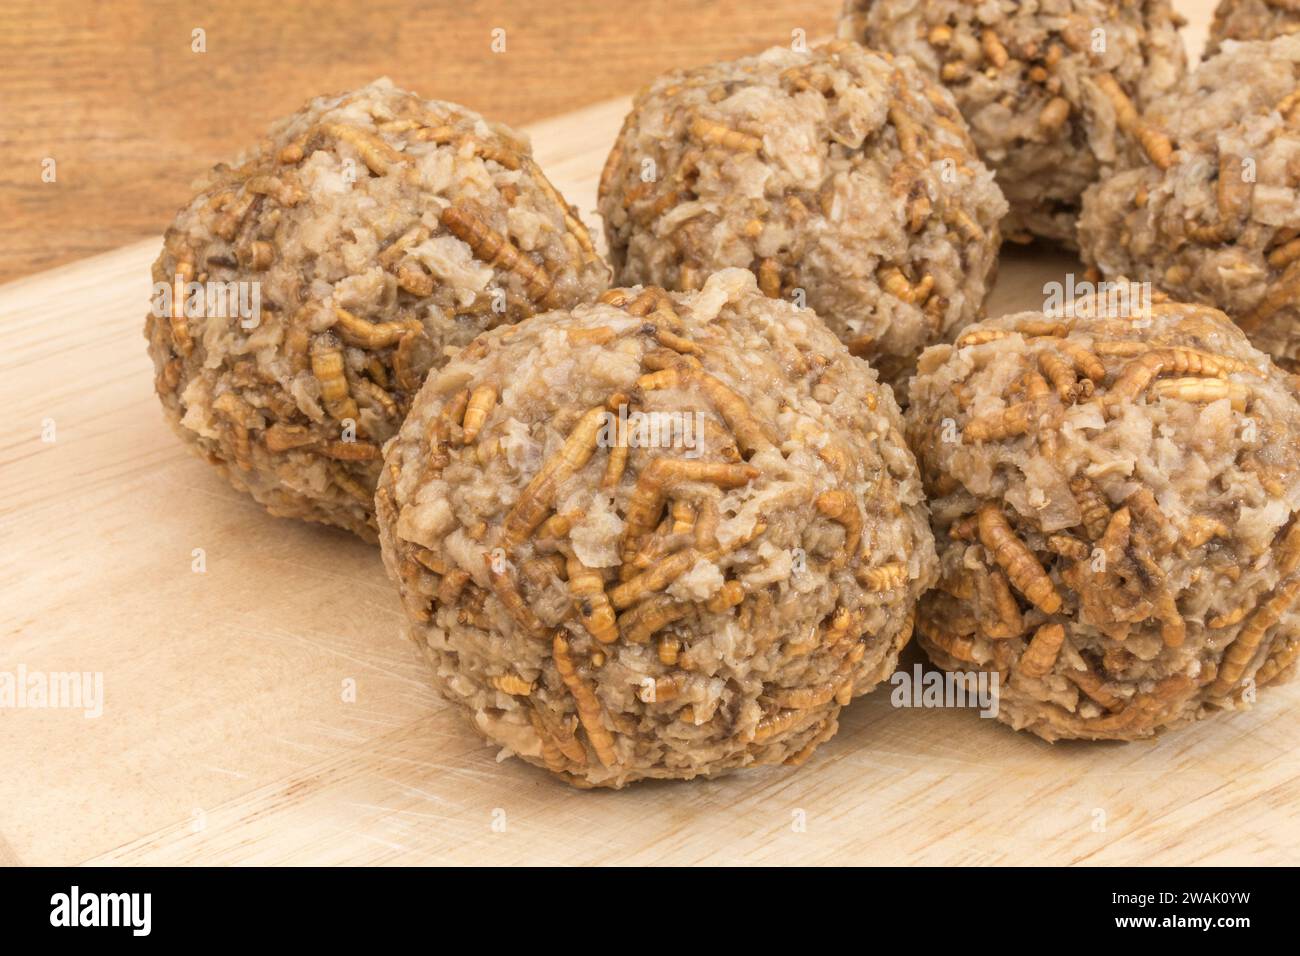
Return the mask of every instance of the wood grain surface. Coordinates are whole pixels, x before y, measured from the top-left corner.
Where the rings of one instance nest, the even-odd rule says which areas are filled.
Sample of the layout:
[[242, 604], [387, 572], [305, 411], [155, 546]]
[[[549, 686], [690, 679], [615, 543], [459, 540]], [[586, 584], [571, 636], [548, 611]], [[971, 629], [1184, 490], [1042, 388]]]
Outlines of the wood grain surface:
[[[0, 401], [9, 424], [0, 445], [0, 672], [86, 672], [103, 675], [103, 715], [91, 718], [74, 709], [0, 709], [0, 863], [474, 863], [1279, 864], [1300, 862], [1300, 756], [1294, 746], [1300, 684], [1269, 690], [1254, 710], [1203, 722], [1147, 744], [1048, 744], [966, 711], [894, 708], [886, 687], [847, 708], [840, 733], [800, 769], [771, 768], [686, 784], [650, 783], [615, 792], [578, 792], [515, 760], [504, 760], [428, 689], [423, 662], [401, 636], [401, 612], [376, 550], [340, 532], [270, 518], [183, 447], [163, 422], [141, 333], [156, 239], [0, 287]], [[594, 181], [628, 103], [623, 99], [531, 126], [539, 162], [594, 226]], [[1042, 285], [1078, 264], [1032, 248], [1006, 251], [990, 312], [1042, 306]], [[206, 570], [194, 571], [195, 549], [202, 549]]]
[[[149, 0], [4, 0], [0, 10], [0, 198], [6, 221], [0, 236], [0, 282], [161, 233], [200, 173], [261, 137], [269, 122], [300, 107], [309, 97], [359, 86], [383, 74], [427, 97], [456, 101], [509, 124], [523, 124], [633, 91], [663, 70], [734, 56], [789, 41], [796, 27], [813, 36], [831, 31], [841, 0], [647, 0], [635, 3], [582, 0], [370, 0], [359, 2], [225, 0], [221, 4]], [[56, 182], [42, 182], [42, 162], [54, 158]], [[193, 30], [204, 30], [206, 53], [192, 51]], [[505, 51], [493, 52], [493, 30], [504, 29]]]

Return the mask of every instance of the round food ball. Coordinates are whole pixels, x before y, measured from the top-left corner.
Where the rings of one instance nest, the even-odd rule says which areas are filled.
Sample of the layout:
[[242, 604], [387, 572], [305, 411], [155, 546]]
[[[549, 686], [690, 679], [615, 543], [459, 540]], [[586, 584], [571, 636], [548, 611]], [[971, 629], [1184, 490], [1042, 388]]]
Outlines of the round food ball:
[[384, 80], [347, 94], [319, 98], [273, 127], [267, 140], [231, 165], [218, 164], [166, 233], [163, 250], [153, 267], [155, 298], [146, 328], [158, 392], [168, 419], [181, 437], [272, 513], [336, 525], [375, 540], [373, 497], [384, 442], [395, 434], [426, 374], [481, 331], [544, 310], [592, 300], [608, 285], [608, 269], [594, 252], [586, 230], [534, 162], [526, 140], [456, 105], [419, 99]]
[[920, 484], [893, 396], [866, 364], [850, 356], [814, 313], [762, 295], [749, 271], [717, 272], [697, 293], [672, 295], [654, 287], [612, 290], [597, 303], [486, 333], [428, 381], [387, 456], [377, 497], [384, 561], [400, 589], [415, 641], [432, 665], [437, 686], [491, 742], [580, 786], [618, 787], [643, 778], [693, 778], [746, 766], [801, 762], [836, 731], [839, 709], [889, 675], [911, 632], [916, 597], [933, 581], [934, 555]]
[[1221, 0], [1215, 11], [1204, 54], [1207, 58], [1219, 52], [1225, 40], [1257, 41], [1292, 35], [1300, 30], [1300, 3], [1295, 0]]
[[979, 316], [996, 271], [1000, 219], [1007, 208], [990, 172], [981, 164], [948, 94], [925, 80], [909, 61], [888, 59], [842, 40], [801, 53], [777, 47], [759, 56], [666, 74], [639, 94], [605, 166], [598, 199], [618, 282], [695, 291], [716, 268], [751, 268], [765, 294], [812, 307], [854, 354], [869, 359], [884, 380], [899, 388], [907, 380], [923, 347], [946, 339]]
[[1254, 343], [1285, 366], [1294, 367], [1300, 354], [1300, 163], [1300, 36], [1264, 42], [1234, 44], [1202, 65], [1179, 91], [1151, 104], [1148, 120], [1168, 132], [1178, 147], [1168, 168], [1145, 162], [1110, 177], [1088, 191], [1079, 225], [1083, 259], [1109, 277], [1125, 275], [1152, 283], [1177, 298], [1216, 305], [1238, 322]]
[[1254, 701], [1256, 689], [1290, 676], [1300, 642], [1300, 409], [1294, 384], [1221, 313], [1208, 307], [1161, 302], [1144, 310], [1110, 291], [1100, 299], [1085, 299], [1072, 320], [1025, 312], [972, 326], [953, 346], [938, 346], [923, 354], [906, 423], [931, 499], [940, 566], [940, 585], [923, 599], [918, 615], [918, 639], [936, 664], [950, 670], [999, 672], [999, 720], [1044, 738], [1135, 739]]
[[[1186, 57], [1177, 29], [1181, 22], [1168, 0], [1062, 0], [1050, 3], [1025, 3], [1007, 0], [973, 3], [968, 0], [847, 0], [840, 22], [840, 34], [875, 48], [909, 56], [948, 87], [969, 125], [981, 158], [992, 167], [1011, 207], [1002, 233], [1021, 242], [1034, 235], [1073, 246], [1082, 191], [1123, 156], [1122, 130], [1140, 130], [1139, 112], [1147, 101], [1172, 89], [1186, 71]], [[1147, 144], [1156, 152], [1168, 147], [1153, 137]]]

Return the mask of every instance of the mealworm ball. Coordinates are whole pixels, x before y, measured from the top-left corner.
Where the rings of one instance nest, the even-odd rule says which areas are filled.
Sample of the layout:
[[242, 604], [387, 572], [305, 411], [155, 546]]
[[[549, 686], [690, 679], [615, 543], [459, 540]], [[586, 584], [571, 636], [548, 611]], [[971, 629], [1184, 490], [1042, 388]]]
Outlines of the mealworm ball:
[[1176, 298], [1213, 304], [1230, 314], [1257, 345], [1286, 367], [1294, 367], [1300, 355], [1300, 148], [1300, 36], [1265, 42], [1230, 44], [1191, 75], [1182, 89], [1151, 104], [1148, 120], [1168, 132], [1179, 148], [1167, 169], [1143, 162], [1092, 187], [1085, 197], [1080, 234], [1083, 259], [1109, 277], [1125, 275], [1151, 282]]
[[395, 434], [427, 372], [482, 331], [538, 311], [592, 300], [608, 286], [608, 269], [594, 252], [588, 233], [536, 165], [525, 139], [454, 104], [423, 100], [382, 80], [350, 93], [318, 98], [271, 128], [270, 137], [234, 163], [215, 167], [166, 233], [163, 252], [154, 264], [155, 300], [146, 328], [158, 394], [177, 433], [273, 514], [333, 524], [375, 540], [373, 497], [383, 442]]
[[940, 584], [921, 601], [917, 638], [936, 663], [945, 669], [998, 671], [1001, 720], [1051, 741], [1061, 738], [1135, 739], [1254, 701], [1255, 690], [1291, 675], [1300, 640], [1300, 403], [1291, 381], [1219, 311], [1163, 301], [1144, 311], [1112, 295], [1084, 300], [1076, 318], [1060, 319], [1032, 311], [972, 325], [952, 346], [937, 346], [923, 353], [906, 424], [930, 498], [940, 564]]
[[754, 57], [664, 75], [639, 94], [604, 168], [598, 200], [618, 281], [694, 291], [719, 267], [751, 268], [765, 294], [812, 307], [857, 356], [868, 358], [887, 383], [903, 385], [924, 346], [944, 339], [979, 316], [994, 275], [1004, 201], [991, 176], [976, 156], [964, 124], [947, 93], [926, 81], [909, 61], [880, 56], [841, 40], [801, 53], [778, 47]]
[[1267, 40], [1300, 32], [1300, 0], [1221, 0], [1216, 9], [1204, 54], [1207, 58], [1219, 52], [1224, 40], [1243, 40], [1248, 41]]
[[[1186, 71], [1186, 57], [1176, 28], [1182, 23], [1167, 0], [1044, 0], [1040, 2], [945, 0], [846, 0], [838, 32], [875, 48], [909, 56], [947, 86], [968, 123], [980, 156], [994, 171], [1011, 208], [1002, 233], [1021, 242], [1035, 235], [1073, 246], [1080, 199], [1085, 188], [1122, 157], [1122, 130], [1141, 132], [1140, 109], [1147, 101], [1171, 89]], [[1143, 141], [1155, 154], [1168, 147], [1153, 136]]]
[[637, 779], [706, 777], [741, 766], [801, 762], [836, 731], [839, 709], [890, 674], [911, 630], [916, 597], [933, 582], [934, 552], [920, 485], [893, 396], [866, 364], [850, 356], [814, 313], [762, 295], [749, 271], [719, 271], [695, 294], [670, 294], [653, 287], [611, 290], [597, 304], [556, 312], [484, 334], [428, 382], [396, 439], [388, 446], [377, 500], [384, 560], [402, 595], [413, 639], [430, 661], [440, 691], [464, 710], [489, 741], [578, 785], [620, 787]]

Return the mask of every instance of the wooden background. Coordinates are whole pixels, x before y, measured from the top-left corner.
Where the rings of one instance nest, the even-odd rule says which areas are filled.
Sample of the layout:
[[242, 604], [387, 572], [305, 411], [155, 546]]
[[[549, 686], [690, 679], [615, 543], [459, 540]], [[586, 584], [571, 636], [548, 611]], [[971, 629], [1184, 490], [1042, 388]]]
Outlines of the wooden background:
[[[663, 70], [756, 51], [788, 40], [796, 27], [813, 36], [831, 32], [841, 0], [639, 0], [373, 0], [351, 3], [233, 0], [216, 4], [135, 0], [3, 0], [0, 9], [0, 203], [6, 222], [0, 237], [0, 282], [159, 234], [188, 195], [190, 182], [215, 162], [256, 140], [270, 122], [319, 94], [357, 86], [383, 75], [428, 97], [453, 100], [509, 124], [522, 124], [633, 91]], [[41, 182], [42, 159], [56, 159], [57, 182]], [[191, 33], [197, 27], [206, 33], [206, 53], [191, 52]], [[505, 29], [505, 53], [492, 52], [492, 29]]]

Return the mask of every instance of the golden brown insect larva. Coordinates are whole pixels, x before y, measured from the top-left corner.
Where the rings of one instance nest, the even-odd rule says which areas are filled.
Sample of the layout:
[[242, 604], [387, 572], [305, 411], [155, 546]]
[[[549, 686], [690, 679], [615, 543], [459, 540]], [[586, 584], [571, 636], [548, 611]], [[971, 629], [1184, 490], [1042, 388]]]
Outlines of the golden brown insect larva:
[[615, 608], [621, 610], [626, 609], [648, 595], [659, 591], [693, 567], [702, 556], [692, 547], [670, 555], [657, 563], [644, 572], [621, 583], [609, 592], [609, 599]]
[[381, 450], [379, 446], [369, 442], [339, 440], [321, 441], [317, 447], [322, 455], [335, 460], [359, 462], [376, 461], [381, 458]]
[[978, 512], [980, 542], [992, 553], [994, 558], [1005, 571], [1012, 585], [1048, 615], [1054, 613], [1061, 607], [1061, 598], [1054, 585], [1033, 553], [1015, 534], [999, 506], [986, 502]]
[[1046, 541], [1048, 549], [1059, 555], [1078, 561], [1086, 559], [1090, 553], [1089, 546], [1084, 542], [1067, 534], [1056, 534], [1048, 536]]
[[333, 418], [340, 421], [347, 419], [357, 420], [359, 413], [355, 402], [351, 397], [344, 371], [344, 361], [342, 352], [337, 340], [333, 335], [326, 333], [316, 337], [312, 343], [310, 357], [312, 373], [320, 383], [322, 401]]
[[674, 501], [671, 509], [672, 521], [671, 534], [690, 534], [694, 528], [695, 514], [694, 506], [688, 501]]
[[644, 375], [638, 380], [638, 386], [647, 391], [695, 386], [699, 388], [726, 422], [744, 451], [749, 452], [763, 451], [773, 446], [763, 427], [752, 415], [746, 403], [736, 392], [712, 375], [702, 370], [685, 367], [678, 367]]
[[645, 643], [656, 633], [671, 624], [684, 618], [692, 613], [693, 605], [675, 600], [664, 594], [656, 594], [620, 615], [617, 623], [629, 643], [636, 644]]
[[962, 432], [963, 441], [970, 443], [999, 441], [1025, 434], [1029, 431], [1035, 410], [1034, 403], [1026, 402], [1009, 406], [1001, 411], [986, 417], [974, 419], [967, 423]]
[[595, 639], [604, 644], [614, 643], [619, 637], [619, 628], [612, 608], [604, 590], [604, 579], [598, 571], [588, 568], [576, 557], [571, 556], [567, 560], [568, 587], [576, 610], [586, 629]]
[[1087, 669], [1081, 670], [1070, 667], [1066, 667], [1061, 670], [1062, 674], [1093, 700], [1108, 710], [1115, 710], [1123, 705], [1123, 700], [1117, 697], [1106, 688], [1106, 682], [1092, 671]]
[[613, 766], [617, 761], [613, 737], [604, 722], [605, 712], [597, 697], [579, 673], [572, 659], [569, 644], [562, 634], [557, 632], [552, 640], [552, 657], [561, 679], [574, 699], [579, 720], [587, 734], [588, 740], [599, 761], [606, 767]]
[[818, 512], [842, 526], [845, 533], [844, 544], [832, 562], [833, 567], [843, 567], [857, 556], [861, 538], [862, 526], [861, 513], [856, 499], [851, 492], [841, 489], [821, 493], [813, 502]]
[[1009, 61], [1009, 54], [995, 30], [986, 28], [981, 33], [981, 46], [985, 57], [995, 69], [1000, 69], [1006, 66]]
[[1270, 599], [1258, 607], [1242, 627], [1234, 641], [1229, 645], [1221, 663], [1217, 677], [1211, 689], [1212, 694], [1223, 697], [1234, 688], [1263, 642], [1266, 632], [1280, 622], [1282, 618], [1300, 599], [1300, 577], [1291, 579], [1279, 588]]
[[763, 743], [774, 736], [791, 728], [803, 716], [803, 712], [796, 710], [788, 710], [765, 717], [758, 722], [753, 731], [753, 742], [757, 744]]
[[674, 666], [678, 663], [681, 646], [681, 642], [676, 637], [666, 636], [659, 640], [658, 647], [658, 657], [661, 663], [667, 666]]
[[712, 613], [722, 613], [739, 604], [745, 599], [745, 588], [741, 582], [733, 580], [725, 582], [715, 595], [705, 602], [705, 609]]
[[1173, 146], [1168, 136], [1146, 124], [1141, 118], [1131, 99], [1125, 94], [1111, 73], [1103, 73], [1094, 77], [1094, 82], [1110, 101], [1115, 111], [1116, 121], [1121, 130], [1134, 136], [1152, 162], [1160, 169], [1168, 169], [1172, 162]]
[[1040, 626], [1035, 632], [1018, 661], [1015, 673], [1036, 679], [1044, 677], [1053, 670], [1065, 639], [1065, 631], [1063, 625], [1056, 623], [1048, 623]]
[[667, 496], [672, 486], [682, 482], [704, 482], [726, 489], [741, 487], [756, 478], [760, 472], [749, 464], [732, 464], [661, 457], [653, 460], [642, 472], [627, 505], [622, 544], [623, 561], [630, 561], [644, 537], [657, 522]]
[[595, 452], [598, 435], [604, 423], [605, 408], [597, 405], [588, 411], [579, 421], [557, 454], [547, 462], [527, 486], [505, 519], [501, 545], [509, 550], [527, 538], [546, 517], [558, 484], [586, 465]]
[[[250, 196], [265, 196], [272, 199], [281, 206], [290, 207], [295, 206], [304, 201], [305, 193], [298, 187], [277, 176], [267, 175], [257, 175], [248, 179], [245, 184], [245, 188]], [[246, 208], [252, 208], [251, 204]]]
[[970, 636], [931, 631], [927, 630], [924, 634], [924, 639], [950, 657], [962, 662], [975, 663], [975, 654], [974, 643]]
[[1038, 362], [1043, 374], [1050, 382], [1062, 402], [1072, 405], [1080, 396], [1080, 385], [1075, 375], [1072, 365], [1053, 352], [1045, 351], [1038, 353]]
[[494, 385], [481, 385], [472, 391], [468, 400], [463, 420], [463, 443], [469, 445], [474, 443], [497, 401], [498, 391]]
[[469, 246], [476, 259], [517, 274], [525, 284], [529, 296], [549, 307], [557, 304], [553, 280], [546, 270], [521, 251], [506, 237], [500, 234], [472, 212], [450, 205], [441, 213], [439, 222], [453, 235]]
[[1216, 378], [1188, 377], [1157, 381], [1152, 387], [1153, 392], [1158, 398], [1200, 403], [1206, 403], [1226, 399], [1230, 401], [1234, 410], [1245, 411], [1251, 397], [1251, 389], [1243, 384]]
[[613, 340], [617, 335], [613, 328], [605, 325], [593, 328], [570, 329], [566, 334], [568, 341], [575, 346], [590, 344], [603, 345]]
[[716, 145], [730, 150], [753, 153], [761, 151], [763, 144], [760, 138], [732, 129], [712, 120], [697, 116], [691, 122], [689, 129], [691, 135], [705, 145]]
[[504, 674], [492, 678], [490, 682], [493, 687], [509, 695], [526, 697], [532, 694], [533, 682], [527, 681], [514, 674]]
[[1006, 577], [1003, 573], [995, 571], [987, 577], [997, 616], [996, 621], [990, 623], [983, 629], [983, 635], [991, 639], [1002, 640], [1020, 636], [1024, 631], [1024, 622], [1018, 603], [1012, 593]]
[[324, 134], [347, 143], [354, 148], [371, 172], [378, 176], [385, 175], [392, 171], [393, 167], [404, 162], [404, 157], [381, 138], [360, 128], [337, 123], [325, 123], [318, 128]]
[[318, 439], [306, 426], [295, 426], [276, 423], [266, 429], [263, 434], [263, 441], [269, 451], [278, 453], [315, 444]]
[[1038, 125], [1043, 129], [1054, 132], [1062, 127], [1069, 118], [1072, 108], [1069, 100], [1058, 96], [1050, 100], [1040, 111], [1037, 118]]
[[532, 609], [520, 594], [512, 569], [507, 566], [501, 569], [494, 561], [492, 555], [486, 553], [483, 558], [488, 569], [488, 577], [492, 592], [504, 608], [509, 616], [523, 631], [529, 637], [541, 639], [546, 638], [545, 627]]
[[870, 591], [883, 592], [892, 590], [905, 584], [908, 579], [908, 570], [905, 562], [892, 562], [872, 568], [860, 568], [855, 575], [861, 584]]

